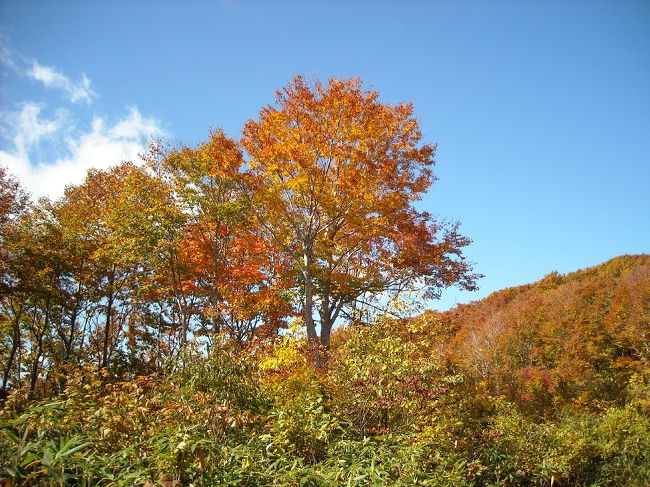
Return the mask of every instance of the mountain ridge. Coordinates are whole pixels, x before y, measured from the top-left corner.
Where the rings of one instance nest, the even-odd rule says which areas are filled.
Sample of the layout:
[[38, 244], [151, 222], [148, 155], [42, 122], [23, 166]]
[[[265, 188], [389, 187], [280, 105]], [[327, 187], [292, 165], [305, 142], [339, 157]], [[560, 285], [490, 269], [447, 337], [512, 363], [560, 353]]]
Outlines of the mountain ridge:
[[626, 386], [633, 377], [647, 370], [650, 360], [650, 254], [618, 256], [597, 265], [564, 274], [553, 272], [536, 282], [497, 291], [478, 301], [457, 306], [445, 312], [425, 312], [424, 317], [438, 321], [448, 331], [443, 349], [447, 359], [486, 387], [494, 395], [504, 395], [526, 409], [533, 405], [536, 413], [565, 403], [585, 408], [600, 408], [627, 400]]

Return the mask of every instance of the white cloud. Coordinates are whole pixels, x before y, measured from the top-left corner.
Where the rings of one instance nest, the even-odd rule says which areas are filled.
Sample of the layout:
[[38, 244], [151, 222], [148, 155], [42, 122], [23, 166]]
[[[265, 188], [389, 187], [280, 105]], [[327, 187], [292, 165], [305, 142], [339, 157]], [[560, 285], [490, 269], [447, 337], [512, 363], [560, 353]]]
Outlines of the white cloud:
[[44, 66], [34, 60], [30, 68], [26, 73], [29, 77], [42, 83], [46, 88], [55, 88], [60, 89], [66, 92], [71, 102], [76, 103], [82, 102], [89, 103], [97, 96], [91, 87], [91, 80], [84, 74], [79, 82], [75, 82], [54, 68], [49, 66]]
[[0, 33], [0, 64], [3, 64], [7, 66], [15, 69], [16, 67], [15, 63], [13, 59], [13, 54], [11, 50], [8, 46], [6, 41], [5, 41], [3, 36]]
[[[103, 169], [127, 160], [138, 162], [138, 155], [145, 151], [147, 143], [154, 137], [165, 135], [158, 121], [152, 118], [144, 117], [136, 107], [130, 108], [124, 117], [111, 126], [103, 117], [94, 117], [90, 129], [81, 132], [69, 122], [62, 112], [53, 119], [46, 119], [41, 116], [42, 107], [33, 103], [26, 103], [19, 112], [11, 114], [2, 114], [2, 118], [8, 121], [11, 132], [8, 138], [14, 146], [7, 150], [0, 150], [0, 164], [8, 167], [9, 171], [17, 176], [34, 197], [49, 196], [54, 198], [62, 196], [65, 186], [82, 182], [89, 168]], [[66, 154], [53, 160], [37, 160], [35, 154], [40, 143], [48, 139], [62, 143]]]
[[[54, 198], [62, 196], [66, 185], [81, 183], [90, 168], [103, 169], [127, 160], [138, 163], [140, 154], [146, 151], [146, 147], [151, 138], [165, 136], [158, 120], [142, 115], [137, 107], [129, 108], [122, 118], [116, 121], [109, 121], [105, 117], [96, 115], [91, 120], [75, 121], [75, 116], [84, 116], [82, 111], [75, 111], [70, 104], [55, 111], [49, 110], [43, 105], [24, 100], [14, 112], [0, 111], [0, 163], [19, 178], [25, 187], [35, 198], [46, 196]], [[6, 73], [13, 76], [27, 77], [38, 82], [47, 89], [60, 90], [72, 104], [89, 103], [97, 96], [90, 80], [84, 73], [79, 80], [74, 80], [55, 67], [45, 65], [12, 50], [0, 30], [0, 65], [9, 68]]]
[[31, 102], [26, 102], [18, 113], [10, 114], [7, 117], [13, 129], [13, 133], [9, 135], [15, 147], [15, 152], [20, 153], [26, 153], [43, 139], [61, 129], [63, 121], [63, 112], [59, 112], [57, 118], [48, 120], [42, 119], [40, 115], [42, 109], [41, 105]]

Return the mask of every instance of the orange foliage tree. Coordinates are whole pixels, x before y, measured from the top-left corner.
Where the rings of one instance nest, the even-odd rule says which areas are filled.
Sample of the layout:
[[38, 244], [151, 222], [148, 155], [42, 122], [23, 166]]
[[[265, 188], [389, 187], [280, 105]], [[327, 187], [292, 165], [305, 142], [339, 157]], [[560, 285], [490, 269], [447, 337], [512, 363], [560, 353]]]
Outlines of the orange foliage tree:
[[182, 232], [174, 256], [176, 264], [167, 268], [173, 288], [180, 291], [178, 300], [199, 297], [197, 305], [209, 328], [208, 335], [225, 332], [241, 345], [257, 334], [272, 333], [284, 325], [283, 318], [292, 312], [283, 295], [284, 279], [282, 262], [270, 244], [262, 239], [250, 217], [251, 211], [245, 188], [248, 184], [248, 176], [244, 170], [244, 160], [237, 142], [229, 138], [221, 131], [215, 131], [207, 142], [194, 149], [186, 147], [166, 155], [154, 169], [169, 188], [184, 222]]
[[160, 219], [164, 204], [159, 183], [142, 169], [130, 163], [124, 163], [104, 171], [90, 170], [83, 184], [66, 188], [65, 197], [55, 204], [54, 214], [68, 240], [74, 241], [76, 255], [82, 259], [76, 267], [74, 279], [80, 285], [93, 289], [94, 299], [104, 311], [103, 325], [99, 326], [90, 341], [96, 343], [99, 367], [108, 367], [128, 324], [132, 330], [136, 321], [140, 321], [135, 312], [141, 306], [142, 298], [139, 294], [148, 272], [148, 257], [155, 247], [160, 235], [151, 230]]
[[434, 145], [421, 143], [421, 133], [411, 104], [381, 104], [377, 91], [363, 91], [360, 80], [330, 80], [328, 84], [316, 83], [311, 85], [298, 76], [289, 85], [277, 93], [277, 106], [263, 107], [257, 121], [251, 120], [245, 125], [242, 144], [250, 156], [249, 167], [253, 179], [250, 194], [258, 221], [265, 234], [284, 254], [292, 266], [301, 285], [302, 311], [310, 343], [329, 347], [332, 326], [339, 317], [351, 317], [355, 308], [379, 296], [386, 297], [411, 289], [422, 289], [428, 297], [436, 296], [441, 288], [454, 284], [466, 289], [474, 289], [477, 275], [471, 273], [471, 265], [464, 260], [461, 251], [471, 241], [459, 234], [457, 225], [444, 225], [427, 213], [419, 212], [412, 206], [433, 183]]

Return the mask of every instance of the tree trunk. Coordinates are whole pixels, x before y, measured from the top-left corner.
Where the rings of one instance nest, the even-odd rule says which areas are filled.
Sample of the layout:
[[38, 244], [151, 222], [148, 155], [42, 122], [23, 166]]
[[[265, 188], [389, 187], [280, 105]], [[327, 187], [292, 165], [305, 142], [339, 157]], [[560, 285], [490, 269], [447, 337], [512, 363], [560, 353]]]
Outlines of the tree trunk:
[[321, 335], [320, 340], [321, 344], [325, 349], [329, 349], [331, 330], [333, 324], [331, 318], [330, 293], [330, 281], [328, 278], [323, 286], [321, 307], [320, 312]]
[[[69, 319], [70, 321], [70, 327], [68, 336], [64, 338], [64, 346], [65, 352], [62, 364], [65, 367], [70, 363], [73, 355], [73, 346], [75, 338], [77, 318], [79, 314], [79, 306], [76, 306], [71, 310]], [[65, 389], [67, 381], [66, 372], [64, 368], [63, 372], [58, 379], [58, 391], [61, 392]]]
[[65, 362], [69, 361], [72, 356], [73, 352], [73, 343], [75, 338], [77, 315], [78, 317], [78, 312], [76, 309], [71, 312], [70, 319], [70, 327], [69, 334], [64, 344], [65, 350]]
[[[212, 263], [213, 267], [212, 271], [213, 275], [212, 276], [214, 281], [210, 298], [210, 302], [212, 309], [212, 316], [213, 334], [216, 336], [222, 331], [221, 322], [216, 312], [220, 299], [219, 293], [217, 285], [219, 277], [219, 262], [220, 254], [218, 244], [218, 231], [214, 236], [212, 247]], [[219, 227], [217, 224], [217, 230]]]
[[320, 340], [323, 347], [328, 350], [330, 346], [330, 339], [331, 335], [332, 323], [327, 318], [326, 321], [321, 321], [321, 336]]
[[35, 390], [38, 374], [39, 365], [43, 347], [43, 339], [48, 327], [49, 323], [49, 300], [47, 301], [44, 322], [43, 327], [40, 332], [38, 336], [36, 354], [33, 361], [31, 375], [30, 379], [29, 396], [30, 399], [33, 398], [33, 394]]
[[101, 361], [100, 368], [106, 368], [108, 364], [108, 344], [110, 337], [110, 330], [112, 318], [112, 312], [114, 300], [114, 293], [113, 289], [114, 279], [114, 275], [111, 275], [109, 282], [109, 292], [107, 305], [106, 310], [106, 315], [104, 335], [103, 340], [102, 357]]
[[312, 259], [311, 253], [307, 246], [305, 246], [303, 254], [303, 261], [304, 267], [303, 274], [304, 280], [305, 296], [303, 314], [309, 342], [311, 346], [318, 345], [318, 338], [313, 317], [313, 309], [314, 305], [313, 300], [313, 287], [311, 271]]
[[218, 335], [221, 331], [221, 322], [216, 312], [219, 301], [217, 291], [215, 285], [215, 289], [213, 292], [210, 300], [212, 309], [212, 317], [213, 335]]
[[182, 348], [186, 345], [189, 328], [189, 319], [184, 313], [181, 315], [182, 325], [180, 347]]
[[19, 343], [20, 339], [20, 318], [22, 314], [22, 308], [14, 317], [12, 331], [12, 344], [9, 356], [5, 367], [3, 373], [2, 387], [0, 391], [0, 401], [3, 401], [7, 396], [7, 390], [10, 373]]

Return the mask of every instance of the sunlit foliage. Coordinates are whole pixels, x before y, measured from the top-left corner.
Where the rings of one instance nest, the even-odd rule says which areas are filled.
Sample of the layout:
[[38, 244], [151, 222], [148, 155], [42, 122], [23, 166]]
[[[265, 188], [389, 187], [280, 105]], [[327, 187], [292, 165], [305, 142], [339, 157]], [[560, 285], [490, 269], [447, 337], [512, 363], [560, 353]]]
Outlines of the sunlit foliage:
[[454, 224], [445, 225], [412, 206], [433, 183], [434, 146], [422, 142], [412, 106], [383, 104], [375, 91], [364, 91], [359, 80], [308, 83], [300, 76], [278, 93], [276, 102], [246, 124], [241, 144], [218, 130], [196, 147], [167, 148], [154, 143], [142, 164], [126, 162], [103, 171], [91, 170], [81, 184], [67, 188], [63, 199], [31, 202], [16, 180], [0, 167], [0, 481], [3, 485], [282, 486], [391, 485], [650, 486], [650, 256], [621, 256], [594, 268], [564, 275], [553, 272], [537, 283], [496, 292], [484, 300], [443, 312], [408, 313], [413, 295], [430, 298], [449, 285], [473, 290], [478, 277], [461, 253], [469, 241]]

